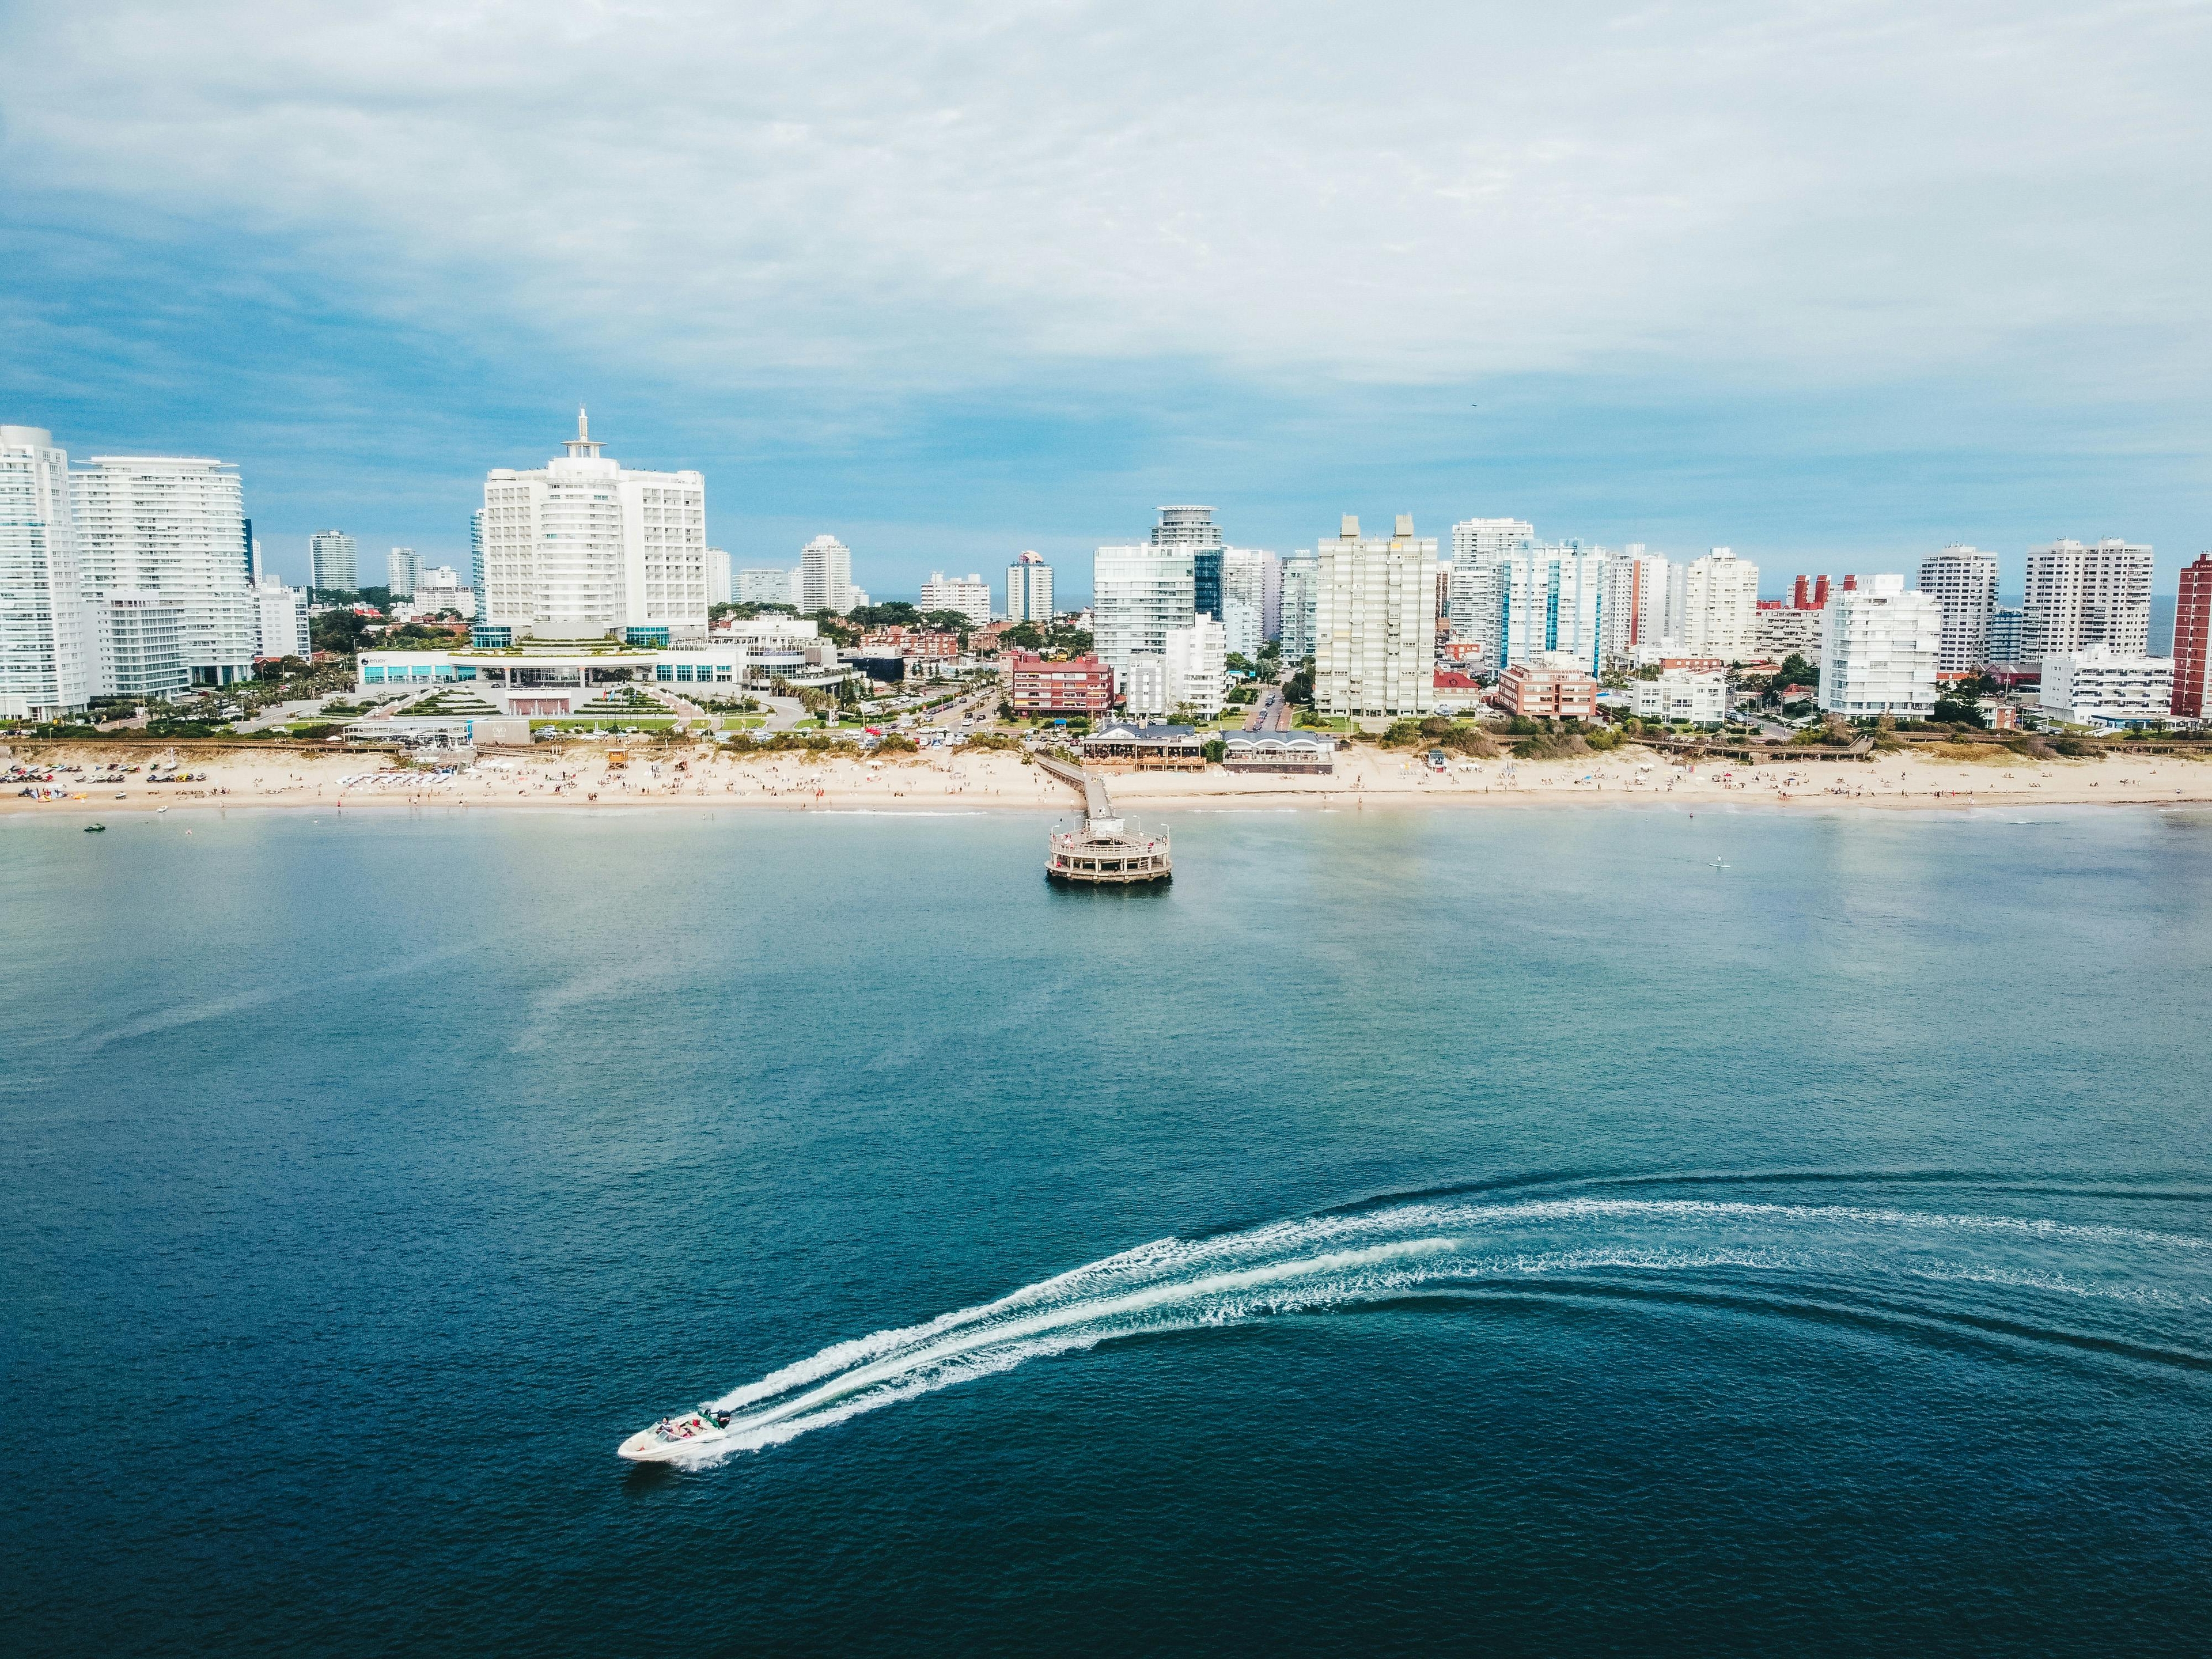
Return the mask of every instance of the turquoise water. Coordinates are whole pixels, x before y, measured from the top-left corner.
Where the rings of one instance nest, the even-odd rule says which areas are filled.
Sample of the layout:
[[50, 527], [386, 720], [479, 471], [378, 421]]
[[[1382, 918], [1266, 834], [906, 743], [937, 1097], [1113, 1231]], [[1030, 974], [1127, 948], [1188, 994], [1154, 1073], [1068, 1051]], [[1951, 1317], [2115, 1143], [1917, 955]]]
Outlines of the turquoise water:
[[[1363, 1649], [2197, 1651], [2212, 1607], [2211, 815], [2194, 811], [1786, 814], [1583, 809], [1175, 815], [1177, 881], [1160, 894], [1059, 893], [1043, 884], [1039, 817], [516, 812], [134, 814], [94, 838], [63, 817], [0, 821], [0, 1279], [7, 1291], [3, 1633], [15, 1651]], [[712, 1398], [739, 1413], [738, 1449], [688, 1468], [629, 1469], [611, 1449], [655, 1416]]]

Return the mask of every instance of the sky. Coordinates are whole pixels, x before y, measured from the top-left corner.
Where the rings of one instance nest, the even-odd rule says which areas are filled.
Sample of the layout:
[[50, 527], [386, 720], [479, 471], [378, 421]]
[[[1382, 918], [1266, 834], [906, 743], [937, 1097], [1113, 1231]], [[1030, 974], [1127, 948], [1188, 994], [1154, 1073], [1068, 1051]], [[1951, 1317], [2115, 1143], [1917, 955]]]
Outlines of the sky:
[[2117, 535], [2155, 545], [2160, 591], [2212, 537], [2212, 6], [2197, 0], [1607, 5], [936, 3], [0, 3], [0, 422], [48, 427], [73, 454], [181, 453], [236, 461], [270, 566], [303, 579], [308, 532], [327, 526], [460, 566], [486, 468], [541, 466], [588, 404], [593, 435], [626, 465], [704, 472], [710, 538], [744, 566], [790, 567], [809, 536], [837, 534], [875, 598], [911, 597], [932, 569], [995, 574], [1024, 548], [1053, 560], [1063, 602], [1085, 594], [1093, 547], [1142, 538], [1161, 503], [1209, 502], [1232, 543], [1291, 551], [1353, 514], [1448, 538], [1458, 518], [1521, 516], [1544, 535], [1684, 555], [1732, 545], [1778, 594], [1796, 571], [1905, 569], [1950, 542], [1996, 551], [2008, 594], [2035, 543]]

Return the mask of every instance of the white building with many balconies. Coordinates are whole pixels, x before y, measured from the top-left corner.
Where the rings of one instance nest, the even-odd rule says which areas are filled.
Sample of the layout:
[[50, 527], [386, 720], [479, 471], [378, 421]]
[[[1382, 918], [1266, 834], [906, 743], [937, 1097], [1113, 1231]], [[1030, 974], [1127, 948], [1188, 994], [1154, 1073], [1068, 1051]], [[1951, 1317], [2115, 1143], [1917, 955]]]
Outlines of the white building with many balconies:
[[1356, 517], [1344, 516], [1337, 538], [1318, 541], [1315, 702], [1321, 712], [1330, 716], [1389, 719], [1422, 716], [1434, 711], [1435, 601], [1438, 564], [1437, 538], [1417, 537], [1411, 515], [1400, 514], [1389, 538], [1363, 537]]
[[46, 428], [0, 425], [0, 718], [53, 721], [83, 711], [97, 688], [98, 664], [93, 623], [84, 603], [67, 457]]
[[933, 572], [921, 590], [919, 610], [925, 613], [935, 611], [957, 612], [977, 628], [988, 627], [992, 620], [992, 599], [990, 586], [977, 573], [963, 577], [947, 577], [941, 572]]
[[1115, 672], [1117, 684], [1125, 684], [1133, 661], [1139, 655], [1164, 656], [1169, 631], [1188, 625], [1196, 614], [1194, 550], [1189, 545], [1147, 544], [1099, 547], [1094, 557], [1092, 632], [1096, 653]]
[[1874, 574], [1856, 589], [1831, 593], [1823, 617], [1820, 708], [1856, 720], [1887, 714], [1903, 719], [1925, 720], [1933, 714], [1942, 627], [1942, 608], [1933, 595], [1906, 591], [1902, 574]]
[[2039, 705], [2042, 714], [2065, 723], [2094, 726], [2125, 727], [2166, 722], [2171, 719], [2174, 659], [2115, 652], [2103, 646], [2090, 646], [2078, 652], [2055, 653], [2043, 658]]
[[1705, 556], [1672, 567], [1667, 633], [1677, 641], [1680, 654], [1734, 661], [1751, 656], [1755, 650], [1759, 568], [1735, 556], [1730, 548], [1718, 547]]
[[1942, 609], [1943, 635], [1939, 653], [1939, 673], [1978, 675], [1992, 659], [1990, 649], [1990, 628], [1996, 601], [1997, 562], [1996, 556], [1965, 545], [1953, 544], [1923, 560], [1919, 574], [1918, 589], [1935, 597]]
[[2031, 550], [2027, 559], [2022, 640], [2024, 661], [2040, 661], [2052, 654], [2077, 653], [2092, 645], [2104, 645], [2120, 656], [2140, 656], [2148, 652], [2153, 549], [2107, 538], [2092, 545], [2066, 539]]
[[184, 663], [191, 684], [218, 687], [251, 678], [258, 640], [258, 618], [251, 586], [252, 557], [239, 474], [232, 465], [206, 459], [161, 457], [95, 457], [70, 473], [71, 502], [84, 592], [88, 599], [118, 592], [156, 593], [179, 608]]

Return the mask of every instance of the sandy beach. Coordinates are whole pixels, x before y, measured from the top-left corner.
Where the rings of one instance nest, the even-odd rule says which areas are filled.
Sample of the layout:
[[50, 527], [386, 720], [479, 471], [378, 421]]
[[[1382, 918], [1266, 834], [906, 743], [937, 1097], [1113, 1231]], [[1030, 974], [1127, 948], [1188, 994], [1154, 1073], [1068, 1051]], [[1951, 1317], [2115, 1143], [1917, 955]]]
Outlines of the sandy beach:
[[[152, 783], [143, 771], [115, 776], [115, 764], [146, 765], [158, 749], [119, 757], [112, 748], [17, 745], [0, 765], [35, 763], [85, 769], [56, 775], [44, 799], [25, 797], [13, 782], [0, 797], [0, 812], [130, 811], [245, 805], [352, 810], [397, 806], [555, 805], [584, 810], [616, 805], [720, 805], [786, 811], [1073, 809], [1075, 792], [1015, 754], [930, 752], [878, 761], [665, 750], [613, 769], [592, 751], [489, 757], [453, 775], [389, 766], [381, 757], [239, 750], [182, 754], [190, 780]], [[1672, 757], [1633, 747], [1565, 762], [1458, 761], [1440, 773], [1413, 757], [1362, 745], [1340, 754], [1334, 775], [1315, 778], [1206, 771], [1107, 774], [1117, 806], [1166, 809], [1239, 803], [1341, 808], [1435, 803], [1466, 806], [1668, 799], [1820, 806], [1839, 803], [1920, 808], [1996, 803], [2106, 804], [2212, 802], [2212, 763], [2185, 757], [2122, 756], [2089, 761], [1948, 761], [1900, 753], [1865, 763], [1808, 762], [1801, 765], [1678, 764]]]

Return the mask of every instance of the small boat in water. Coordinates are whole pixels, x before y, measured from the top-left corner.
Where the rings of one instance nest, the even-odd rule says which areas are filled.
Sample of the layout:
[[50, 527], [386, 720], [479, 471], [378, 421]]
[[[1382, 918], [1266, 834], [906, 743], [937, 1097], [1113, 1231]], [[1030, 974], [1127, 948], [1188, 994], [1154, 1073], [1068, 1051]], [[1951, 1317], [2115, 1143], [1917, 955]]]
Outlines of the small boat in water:
[[106, 826], [102, 823], [96, 822], [84, 826], [85, 833], [100, 833], [105, 831]]
[[703, 1404], [694, 1412], [665, 1419], [627, 1438], [617, 1449], [619, 1456], [632, 1462], [677, 1462], [685, 1459], [729, 1438], [727, 1431], [732, 1414]]

